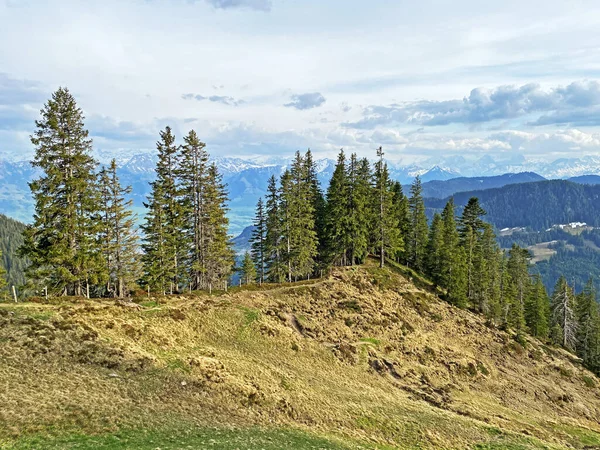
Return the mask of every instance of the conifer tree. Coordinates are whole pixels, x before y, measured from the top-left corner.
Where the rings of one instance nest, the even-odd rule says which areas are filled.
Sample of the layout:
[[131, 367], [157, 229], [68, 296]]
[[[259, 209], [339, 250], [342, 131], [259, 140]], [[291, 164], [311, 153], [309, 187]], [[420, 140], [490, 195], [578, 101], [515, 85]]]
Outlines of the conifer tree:
[[207, 283], [205, 279], [206, 271], [207, 226], [206, 228], [207, 214], [206, 193], [208, 181], [209, 156], [205, 148], [205, 143], [201, 142], [195, 131], [191, 130], [184, 138], [184, 143], [178, 156], [177, 166], [174, 172], [177, 177], [179, 188], [178, 195], [181, 220], [176, 221], [182, 226], [183, 238], [180, 244], [182, 248], [180, 265], [185, 265], [191, 289], [207, 288]]
[[577, 353], [582, 359], [584, 364], [591, 369], [595, 370], [599, 369], [598, 363], [600, 363], [600, 315], [598, 303], [596, 300], [596, 291], [592, 278], [587, 283], [582, 293], [577, 296], [576, 309], [575, 311], [577, 323], [576, 338], [576, 347]]
[[315, 212], [311, 196], [312, 187], [308, 182], [307, 166], [299, 151], [297, 152], [289, 173], [289, 188], [287, 192], [287, 202], [289, 214], [287, 216], [290, 246], [289, 250], [290, 266], [289, 280], [310, 276], [314, 269], [318, 248], [318, 241], [315, 229]]
[[466, 264], [467, 266], [467, 298], [473, 303], [478, 305], [481, 301], [481, 291], [475, 292], [477, 288], [474, 283], [474, 278], [475, 264], [476, 260], [481, 266], [481, 253], [478, 254], [479, 247], [480, 233], [483, 230], [484, 224], [480, 217], [487, 214], [480, 205], [477, 197], [471, 197], [464, 209], [461, 217], [459, 231], [461, 239], [461, 243], [465, 251], [467, 258]]
[[406, 238], [409, 234], [410, 230], [410, 218], [408, 202], [408, 198], [404, 195], [401, 183], [397, 181], [392, 184], [393, 199], [392, 200], [396, 226], [399, 231], [399, 236], [402, 242], [402, 245], [396, 253], [396, 261], [401, 262], [405, 260], [406, 256]]
[[350, 264], [361, 263], [365, 260], [368, 254], [369, 242], [370, 226], [373, 220], [370, 202], [372, 189], [371, 183], [372, 177], [369, 161], [365, 158], [358, 160], [356, 154], [352, 154], [348, 168], [348, 175], [350, 206], [349, 224], [350, 236], [350, 245], [349, 254]]
[[504, 257], [496, 241], [496, 237], [490, 224], [485, 224], [481, 239], [481, 262], [477, 276], [478, 283], [480, 283], [482, 292], [479, 304], [479, 310], [485, 314], [488, 319], [497, 322], [501, 316], [501, 292], [503, 259]]
[[538, 274], [534, 280], [526, 300], [524, 314], [527, 327], [530, 334], [535, 337], [546, 339], [549, 334], [549, 325], [550, 305], [547, 293], [541, 278]]
[[333, 265], [346, 265], [351, 257], [350, 252], [352, 235], [351, 224], [352, 217], [350, 187], [346, 164], [346, 158], [342, 149], [338, 156], [337, 163], [334, 170], [327, 192], [326, 238], [328, 259]]
[[42, 108], [40, 120], [36, 121], [36, 130], [30, 139], [35, 148], [35, 155], [31, 165], [41, 171], [42, 175], [29, 184], [35, 203], [35, 213], [33, 223], [26, 228], [21, 253], [32, 261], [27, 273], [31, 280], [43, 280], [50, 292], [66, 295], [89, 295], [90, 284], [100, 281], [103, 269], [98, 235], [99, 231], [98, 191], [95, 171], [97, 163], [91, 155], [92, 142], [84, 125], [84, 116], [68, 89], [60, 87]]
[[[565, 277], [561, 276], [556, 284], [551, 300], [552, 315], [551, 315], [553, 327], [555, 331], [554, 338], [560, 337], [560, 341], [554, 342], [570, 350], [575, 350], [577, 343], [577, 324], [575, 312], [575, 297], [572, 289], [569, 285]], [[556, 337], [556, 331], [559, 331], [559, 335]]]
[[317, 168], [310, 149], [308, 149], [305, 155], [304, 161], [305, 169], [306, 181], [310, 193], [309, 196], [313, 211], [314, 230], [316, 234], [317, 246], [317, 258], [321, 261], [326, 251], [326, 200], [320, 185], [317, 174]]
[[252, 258], [249, 252], [245, 252], [244, 258], [242, 264], [240, 271], [241, 278], [243, 283], [248, 284], [246, 285], [253, 283], [257, 277], [257, 272]]
[[131, 187], [122, 187], [118, 178], [116, 161], [113, 159], [108, 169], [103, 168], [99, 175], [103, 214], [102, 229], [101, 233], [107, 278], [106, 290], [108, 294], [122, 298], [126, 296], [128, 292], [134, 285], [140, 274], [138, 247], [138, 238], [135, 228], [135, 216], [131, 210], [132, 200], [124, 198], [131, 193]]
[[411, 267], [418, 271], [423, 271], [425, 262], [425, 256], [428, 233], [428, 226], [422, 194], [422, 187], [420, 178], [418, 175], [411, 186], [410, 191], [411, 195], [409, 199], [410, 225], [410, 231], [407, 237], [407, 264]]
[[222, 177], [218, 171], [216, 164], [212, 163], [208, 169], [206, 188], [204, 192], [205, 212], [204, 220], [205, 234], [205, 258], [203, 270], [204, 274], [203, 287], [218, 286], [227, 282], [234, 264], [234, 254], [228, 234], [229, 221], [226, 215], [227, 211], [227, 196], [226, 187], [222, 181]]
[[183, 218], [180, 200], [180, 192], [176, 181], [178, 149], [171, 128], [167, 126], [164, 131], [160, 131], [160, 139], [157, 143], [158, 161], [156, 168], [156, 180], [151, 183], [152, 191], [145, 206], [148, 210], [145, 223], [142, 227], [144, 233], [143, 256], [145, 279], [152, 289], [157, 289], [163, 293], [177, 291], [183, 266], [182, 262], [184, 250], [183, 229]]
[[510, 250], [506, 268], [507, 272], [507, 282], [505, 292], [506, 295], [504, 308], [505, 325], [514, 329], [518, 333], [522, 333], [525, 328], [525, 303], [526, 299], [529, 294], [530, 284], [530, 278], [528, 269], [529, 261], [531, 256], [528, 250], [514, 244]]
[[387, 165], [383, 159], [383, 151], [381, 146], [377, 151], [377, 155], [379, 159], [375, 165], [375, 190], [374, 188], [376, 210], [375, 216], [376, 243], [379, 253], [380, 267], [384, 267], [386, 256], [394, 256], [402, 249], [403, 245], [400, 235], [400, 231], [396, 213], [393, 202], [394, 196], [392, 189], [392, 183], [390, 179]]
[[267, 278], [272, 282], [280, 283], [285, 280], [287, 271], [282, 244], [284, 240], [282, 218], [284, 213], [280, 208], [279, 190], [275, 176], [271, 176], [268, 184], [266, 200], [266, 225], [265, 242], [266, 260]]
[[452, 197], [446, 205], [441, 215], [442, 223], [442, 239], [443, 243], [441, 251], [441, 260], [440, 285], [447, 290], [447, 297], [450, 302], [459, 307], [466, 307], [466, 271], [464, 250], [459, 244], [459, 237], [456, 224], [454, 202]]
[[426, 262], [427, 274], [436, 285], [440, 285], [443, 279], [442, 273], [443, 269], [442, 253], [444, 240], [443, 239], [443, 224], [441, 214], [435, 213], [433, 217], [429, 233], [427, 248], [427, 260]]
[[259, 283], [265, 282], [266, 278], [268, 254], [267, 241], [267, 217], [264, 204], [262, 198], [259, 198], [256, 208], [256, 212], [253, 224], [254, 227], [250, 241], [251, 247], [251, 254], [252, 260], [257, 271], [257, 275]]

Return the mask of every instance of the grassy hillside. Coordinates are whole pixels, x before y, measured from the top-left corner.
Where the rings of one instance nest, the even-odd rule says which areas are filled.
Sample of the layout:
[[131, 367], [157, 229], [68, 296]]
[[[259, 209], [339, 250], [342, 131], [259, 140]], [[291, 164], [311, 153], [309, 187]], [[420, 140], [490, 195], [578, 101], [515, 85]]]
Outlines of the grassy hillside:
[[13, 449], [72, 448], [117, 449], [243, 448], [248, 449], [388, 448], [525, 449], [593, 448], [600, 445], [600, 381], [581, 367], [571, 355], [531, 340], [523, 348], [511, 335], [486, 326], [482, 318], [446, 304], [415, 284], [428, 288], [425, 281], [369, 266], [336, 270], [326, 279], [294, 284], [179, 297], [142, 299], [138, 308], [107, 301], [65, 300], [51, 304], [4, 304], [0, 306], [0, 448]]

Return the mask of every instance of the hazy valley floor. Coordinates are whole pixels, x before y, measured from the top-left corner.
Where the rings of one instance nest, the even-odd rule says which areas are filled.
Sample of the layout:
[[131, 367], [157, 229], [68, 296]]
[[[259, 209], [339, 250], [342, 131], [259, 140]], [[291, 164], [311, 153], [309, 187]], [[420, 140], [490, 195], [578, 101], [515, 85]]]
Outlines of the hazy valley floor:
[[600, 380], [580, 366], [572, 355], [530, 339], [524, 348], [509, 334], [487, 326], [483, 318], [444, 303], [427, 291], [424, 281], [416, 279], [422, 290], [395, 270], [366, 267], [335, 270], [327, 279], [289, 285], [256, 287], [220, 293], [140, 299], [140, 307], [123, 306], [113, 301], [64, 300], [46, 304], [0, 304], [0, 449], [115, 449], [119, 448], [164, 449], [394, 448], [517, 449], [600, 448]]

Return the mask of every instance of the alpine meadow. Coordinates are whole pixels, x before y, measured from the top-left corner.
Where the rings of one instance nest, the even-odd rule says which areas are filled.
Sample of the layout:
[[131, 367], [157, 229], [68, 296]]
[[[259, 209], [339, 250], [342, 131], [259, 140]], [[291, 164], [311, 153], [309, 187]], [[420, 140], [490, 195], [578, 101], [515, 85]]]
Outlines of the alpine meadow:
[[437, 2], [232, 0], [0, 1], [0, 267], [0, 450], [362, 449], [533, 450], [600, 449], [600, 80], [596, 62], [600, 47], [600, 5], [590, 1]]

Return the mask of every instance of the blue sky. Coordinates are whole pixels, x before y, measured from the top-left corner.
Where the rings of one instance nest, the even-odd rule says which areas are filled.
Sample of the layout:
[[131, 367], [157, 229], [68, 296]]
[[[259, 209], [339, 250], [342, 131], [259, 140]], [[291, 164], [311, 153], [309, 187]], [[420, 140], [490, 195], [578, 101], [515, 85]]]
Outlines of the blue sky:
[[68, 86], [84, 111], [96, 148], [106, 155], [126, 155], [152, 150], [159, 130], [169, 123], [180, 135], [194, 127], [215, 156], [245, 156], [286, 155], [309, 146], [318, 156], [334, 156], [340, 147], [368, 156], [381, 144], [390, 159], [410, 162], [434, 156], [458, 154], [475, 158], [487, 153], [508, 158], [516, 153], [545, 160], [600, 154], [600, 3], [591, 1], [467, 1], [301, 0], [105, 0], [101, 1], [51, 0], [0, 0], [0, 158], [23, 159], [31, 155], [30, 135], [41, 105], [58, 86]]

